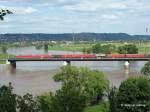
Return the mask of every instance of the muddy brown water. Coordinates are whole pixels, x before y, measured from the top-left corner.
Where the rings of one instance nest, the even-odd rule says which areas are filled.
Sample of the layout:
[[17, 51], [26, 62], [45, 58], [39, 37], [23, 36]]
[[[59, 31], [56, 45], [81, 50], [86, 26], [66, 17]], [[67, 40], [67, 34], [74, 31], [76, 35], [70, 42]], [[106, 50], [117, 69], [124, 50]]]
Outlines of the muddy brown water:
[[[17, 62], [17, 66], [16, 70], [13, 70], [9, 69], [8, 65], [0, 65], [0, 85], [7, 84], [11, 81], [14, 88], [14, 91], [18, 94], [32, 93], [32, 94], [36, 95], [49, 91], [54, 91], [60, 88], [62, 84], [54, 82], [53, 77], [59, 70], [60, 72], [60, 67], [63, 66], [63, 62]], [[99, 70], [104, 72], [107, 78], [110, 82], [111, 86], [116, 86], [118, 87], [121, 83], [121, 82], [129, 77], [135, 76], [139, 76], [141, 75], [140, 71], [143, 66], [145, 63], [144, 61], [134, 62], [130, 62], [130, 69], [128, 70], [124, 70], [124, 62], [119, 62], [115, 61], [117, 62], [72, 62], [71, 64], [74, 66], [83, 67], [87, 67], [91, 69], [94, 69]], [[37, 50], [33, 47], [27, 47], [23, 48], [13, 48], [8, 50], [9, 53], [14, 54], [42, 54], [46, 53], [42, 50]], [[49, 51], [49, 53], [54, 54], [76, 53], [80, 53], [81, 52], [61, 51]]]

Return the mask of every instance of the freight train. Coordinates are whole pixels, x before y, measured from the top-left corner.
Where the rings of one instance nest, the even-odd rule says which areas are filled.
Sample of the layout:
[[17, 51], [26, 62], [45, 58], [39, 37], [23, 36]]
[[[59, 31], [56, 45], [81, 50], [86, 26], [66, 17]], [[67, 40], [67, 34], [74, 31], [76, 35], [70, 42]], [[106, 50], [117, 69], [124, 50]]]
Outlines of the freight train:
[[16, 56], [16, 58], [23, 59], [44, 59], [59, 58], [81, 58], [79, 59], [88, 58], [95, 58], [99, 59], [104, 58], [150, 58], [150, 55], [144, 54], [62, 54], [58, 55], [48, 54], [42, 54], [40, 55], [20, 55]]

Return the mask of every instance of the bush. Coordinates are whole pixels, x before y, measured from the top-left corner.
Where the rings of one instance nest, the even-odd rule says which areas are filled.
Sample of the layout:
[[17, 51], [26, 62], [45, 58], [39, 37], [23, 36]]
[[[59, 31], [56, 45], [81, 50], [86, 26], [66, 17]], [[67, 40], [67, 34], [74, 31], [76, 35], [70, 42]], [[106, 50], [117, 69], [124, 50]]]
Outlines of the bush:
[[[99, 104], [94, 106], [86, 107], [84, 111], [85, 112], [108, 112], [109, 110], [109, 103], [107, 102], [103, 102]], [[113, 112], [115, 112], [114, 110]]]
[[85, 96], [80, 93], [81, 92], [76, 89], [77, 88], [72, 88], [72, 86], [70, 85], [66, 85], [62, 87], [63, 88], [57, 91], [56, 92], [56, 93], [52, 100], [52, 111], [49, 112], [83, 112], [83, 110], [85, 106], [86, 102], [85, 101]]
[[86, 102], [85, 101], [85, 96], [84, 96], [76, 89], [71, 87], [73, 86], [69, 85], [66, 85], [61, 88], [61, 89], [56, 91], [55, 95], [51, 95], [53, 94], [51, 93], [44, 94], [38, 97], [38, 101], [40, 102], [40, 107], [42, 111], [43, 112], [83, 112], [83, 110], [85, 106]]
[[117, 94], [117, 90], [114, 86], [110, 91], [108, 97], [110, 106], [109, 107], [109, 112], [116, 112], [116, 108], [117, 110], [116, 105]]
[[61, 81], [62, 83], [62, 85], [71, 85], [73, 89], [74, 88], [78, 89], [82, 94], [86, 96], [87, 103], [96, 104], [100, 102], [98, 101], [101, 101], [104, 94], [108, 89], [109, 87], [109, 83], [105, 78], [103, 73], [95, 70], [90, 70], [86, 68], [80, 68], [68, 66], [62, 68], [62, 71], [54, 76], [55, 81]]
[[51, 112], [53, 108], [52, 105], [53, 101], [52, 100], [54, 96], [51, 92], [43, 94], [42, 95], [37, 97], [37, 99], [40, 105], [41, 110], [43, 111], [41, 112]]
[[150, 61], [148, 61], [141, 70], [141, 73], [145, 75], [146, 76], [150, 76]]
[[17, 107], [19, 112], [40, 112], [40, 109], [37, 101], [31, 94], [27, 94], [23, 96], [18, 96], [17, 100], [18, 106]]
[[95, 44], [92, 48], [92, 52], [98, 54], [98, 53], [111, 54], [111, 53], [116, 51], [116, 46], [110, 44], [104, 45], [102, 45], [98, 43], [99, 44]]
[[120, 85], [119, 90], [117, 94], [117, 99], [116, 103], [117, 107], [117, 112], [146, 112], [150, 111], [150, 104], [149, 106], [150, 102], [150, 82], [147, 80], [141, 77], [137, 78], [130, 78], [125, 81]]
[[17, 105], [16, 98], [16, 94], [13, 93], [13, 89], [11, 85], [7, 86], [4, 86], [0, 87], [0, 112], [16, 112]]
[[126, 45], [118, 47], [118, 53], [123, 54], [138, 54], [138, 47], [137, 49], [136, 45], [132, 44], [134, 45], [131, 44], [130, 45]]
[[13, 93], [13, 89], [11, 85], [11, 84], [10, 82], [9, 86], [4, 86], [0, 87], [0, 112], [39, 112], [38, 103], [37, 104], [36, 99], [34, 99], [32, 95], [28, 94], [27, 94], [22, 97], [23, 96], [19, 96]]

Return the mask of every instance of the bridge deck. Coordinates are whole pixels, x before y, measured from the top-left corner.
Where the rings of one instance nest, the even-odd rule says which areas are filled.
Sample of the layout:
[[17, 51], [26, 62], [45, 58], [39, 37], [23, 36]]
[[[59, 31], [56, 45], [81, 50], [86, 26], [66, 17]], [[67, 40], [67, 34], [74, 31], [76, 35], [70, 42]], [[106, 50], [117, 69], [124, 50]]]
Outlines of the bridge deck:
[[24, 59], [12, 58], [7, 60], [10, 62], [12, 62], [17, 61], [15, 62], [20, 61], [146, 61], [150, 60], [150, 58], [99, 58], [101, 59], [95, 58], [82, 58], [84, 59], [80, 58], [56, 58], [42, 59]]

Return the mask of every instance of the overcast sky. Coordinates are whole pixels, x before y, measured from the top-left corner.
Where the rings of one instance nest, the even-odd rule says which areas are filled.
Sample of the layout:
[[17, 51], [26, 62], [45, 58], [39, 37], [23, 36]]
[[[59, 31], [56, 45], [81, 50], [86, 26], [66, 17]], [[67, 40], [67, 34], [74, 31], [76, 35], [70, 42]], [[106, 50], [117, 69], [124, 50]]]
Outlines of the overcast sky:
[[116, 33], [120, 32], [132, 34], [146, 34], [146, 27], [150, 27], [150, 0], [0, 0], [0, 8], [5, 9], [9, 9], [13, 11], [14, 15], [8, 15], [5, 17], [5, 21], [0, 21], [0, 33], [60, 33], [85, 32], [112, 33]]

